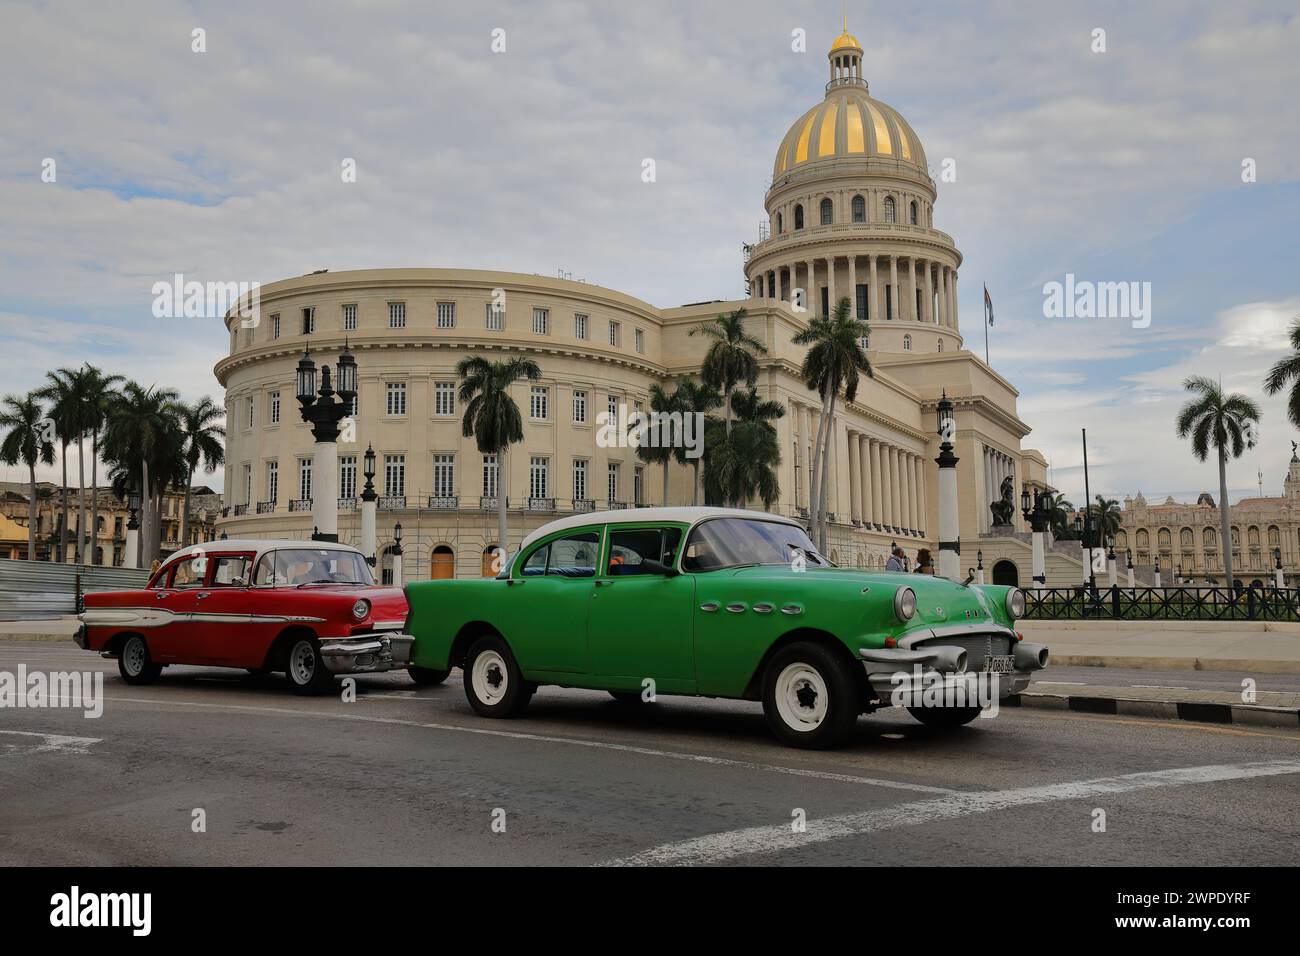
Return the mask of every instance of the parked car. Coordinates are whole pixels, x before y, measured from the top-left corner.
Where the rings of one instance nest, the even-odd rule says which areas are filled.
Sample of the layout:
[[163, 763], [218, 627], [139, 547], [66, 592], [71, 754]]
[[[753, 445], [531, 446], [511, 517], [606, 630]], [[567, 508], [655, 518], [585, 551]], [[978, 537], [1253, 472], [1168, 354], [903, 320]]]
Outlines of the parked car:
[[[256, 674], [285, 671], [295, 692], [312, 695], [330, 689], [335, 675], [379, 672], [408, 667], [412, 638], [403, 630], [407, 607], [401, 588], [376, 586], [369, 565], [359, 550], [342, 544], [285, 540], [223, 540], [182, 549], [160, 566], [143, 589], [86, 594], [75, 641], [80, 646], [117, 660], [121, 677], [129, 684], [149, 684], [171, 663], [243, 668]], [[419, 684], [439, 683], [447, 674], [410, 666], [411, 677]]]
[[[407, 585], [414, 664], [439, 673], [459, 665], [470, 706], [486, 718], [521, 715], [536, 689], [545, 684], [604, 690], [628, 705], [638, 705], [650, 692], [761, 701], [768, 723], [779, 740], [797, 747], [826, 748], [843, 740], [861, 714], [889, 704], [892, 691], [935, 684], [953, 688], [978, 672], [993, 675], [999, 697], [1022, 691], [1034, 670], [1047, 664], [1047, 648], [1022, 642], [1012, 623], [1023, 613], [1024, 595], [1006, 586], [974, 587], [926, 575], [839, 569], [820, 555], [799, 524], [767, 513], [718, 508], [653, 508], [568, 516], [530, 533], [495, 578], [419, 582]], [[927, 725], [952, 726], [967, 723], [981, 712], [979, 706], [929, 706], [918, 697], [910, 712]]]

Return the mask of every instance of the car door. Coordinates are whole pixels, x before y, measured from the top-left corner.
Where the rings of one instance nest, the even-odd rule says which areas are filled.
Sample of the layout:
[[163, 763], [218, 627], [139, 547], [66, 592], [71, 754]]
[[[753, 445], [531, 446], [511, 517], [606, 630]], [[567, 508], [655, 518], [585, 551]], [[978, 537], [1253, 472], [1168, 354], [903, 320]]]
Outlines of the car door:
[[260, 666], [263, 655], [255, 655], [251, 646], [249, 584], [254, 554], [249, 552], [212, 553], [208, 555], [207, 574], [202, 588], [196, 593], [191, 626], [194, 632], [194, 643], [204, 662], [227, 666]]
[[177, 560], [168, 570], [161, 586], [154, 592], [154, 606], [159, 613], [154, 616], [155, 624], [145, 632], [151, 655], [156, 663], [203, 663], [204, 659], [198, 647], [191, 617], [201, 590], [206, 566], [206, 558], [200, 553]]
[[517, 561], [498, 601], [482, 612], [491, 620], [497, 621], [524, 671], [532, 671], [586, 674], [589, 670], [587, 617], [601, 546], [601, 530], [598, 525], [560, 532], [534, 544]]
[[696, 685], [692, 622], [695, 576], [645, 567], [648, 560], [673, 570], [685, 527], [660, 525], [612, 526], [608, 529], [605, 562], [595, 580], [588, 618], [588, 638], [593, 672], [611, 689], [640, 690], [646, 678], [652, 678], [657, 691], [672, 693], [694, 693]]

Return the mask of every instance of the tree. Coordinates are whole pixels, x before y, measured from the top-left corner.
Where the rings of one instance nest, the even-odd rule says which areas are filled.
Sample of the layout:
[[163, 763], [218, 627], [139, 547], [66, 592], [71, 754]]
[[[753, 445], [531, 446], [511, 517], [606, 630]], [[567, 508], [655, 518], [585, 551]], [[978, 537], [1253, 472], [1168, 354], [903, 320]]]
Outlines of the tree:
[[54, 461], [54, 444], [45, 433], [45, 413], [38, 391], [23, 396], [7, 395], [0, 409], [0, 428], [8, 430], [0, 445], [0, 462], [9, 465], [26, 464], [29, 470], [28, 560], [36, 561], [37, 493], [35, 469], [37, 464], [52, 465]]
[[1289, 341], [1293, 351], [1291, 355], [1278, 361], [1273, 365], [1264, 381], [1264, 387], [1267, 394], [1271, 396], [1290, 386], [1287, 402], [1287, 415], [1293, 425], [1300, 428], [1300, 316], [1293, 320], [1289, 330]]
[[1232, 555], [1226, 475], [1226, 465], [1229, 455], [1235, 460], [1247, 449], [1255, 446], [1255, 429], [1261, 414], [1258, 405], [1245, 395], [1238, 393], [1225, 393], [1219, 384], [1204, 376], [1192, 376], [1183, 381], [1184, 388], [1195, 396], [1182, 407], [1177, 418], [1178, 435], [1182, 438], [1190, 437], [1193, 452], [1198, 460], [1205, 461], [1212, 448], [1217, 455], [1219, 468], [1221, 540], [1225, 578], [1229, 587], [1233, 587]]
[[[688, 378], [679, 384], [674, 394], [675, 399], [684, 419], [688, 416], [706, 415], [721, 404], [721, 399], [716, 390], [703, 383]], [[683, 465], [689, 462], [693, 468], [692, 505], [697, 505], [699, 501], [701, 456], [689, 458], [684, 443], [674, 449], [674, 456], [678, 463]], [[705, 440], [706, 434], [700, 434], [696, 437], [700, 440]]]
[[100, 455], [100, 435], [106, 423], [109, 409], [116, 394], [115, 388], [125, 380], [122, 376], [114, 374], [106, 375], [96, 367], [86, 364], [83, 368], [83, 388], [85, 400], [85, 409], [91, 435], [91, 515], [90, 526], [92, 530], [91, 563], [98, 564], [98, 466]]
[[[54, 426], [54, 434], [59, 443], [62, 475], [61, 486], [61, 526], [59, 532], [58, 562], [68, 561], [69, 514], [67, 462], [69, 445], [83, 434], [84, 408], [79, 379], [73, 370], [62, 368], [46, 373], [47, 383], [35, 392], [39, 399], [50, 404], [49, 416]], [[74, 544], [74, 560], [79, 560], [83, 548], [79, 540]], [[79, 521], [79, 530], [84, 530]]]
[[1096, 528], [1099, 535], [1098, 543], [1104, 539], [1113, 537], [1118, 531], [1122, 523], [1122, 518], [1118, 501], [1114, 499], [1107, 499], [1099, 494], [1095, 496], [1096, 503], [1090, 507], [1091, 524]]
[[183, 459], [179, 453], [181, 444], [177, 423], [179, 395], [175, 390], [144, 386], [129, 380], [112, 402], [104, 439], [106, 460], [117, 463], [126, 472], [138, 476], [142, 504], [139, 566], [148, 566], [157, 555], [161, 531], [158, 506], [169, 481], [184, 473]]
[[507, 521], [507, 473], [505, 456], [510, 445], [523, 440], [523, 428], [520, 410], [509, 393], [510, 385], [519, 380], [537, 381], [542, 375], [536, 362], [523, 358], [491, 362], [480, 356], [463, 358], [456, 366], [456, 374], [460, 378], [459, 397], [465, 407], [462, 424], [463, 437], [475, 437], [478, 450], [482, 453], [497, 456], [498, 547], [508, 552]]
[[224, 462], [224, 450], [221, 439], [225, 437], [224, 427], [219, 423], [224, 420], [225, 408], [216, 404], [207, 396], [203, 396], [197, 403], [179, 405], [179, 420], [186, 468], [184, 500], [179, 539], [182, 546], [188, 545], [189, 512], [193, 474], [201, 461], [205, 471], [212, 472]]
[[649, 464], [661, 464], [663, 469], [662, 505], [668, 506], [669, 478], [669, 465], [674, 456], [674, 449], [681, 445], [681, 436], [673, 426], [670, 416], [674, 413], [680, 413], [676, 392], [669, 394], [660, 384], [656, 383], [651, 386], [649, 393], [649, 410], [656, 415], [654, 422], [645, 432], [645, 441], [636, 448], [636, 455], [638, 459]]
[[1050, 524], [1054, 540], [1072, 540], [1076, 537], [1072, 527], [1072, 516], [1076, 509], [1072, 502], [1065, 498], [1064, 494], [1059, 492], [1054, 494], [1049, 504]]
[[826, 551], [827, 517], [826, 500], [830, 476], [826, 464], [834, 434], [834, 415], [837, 396], [842, 387], [847, 402], [854, 401], [861, 376], [873, 377], [872, 367], [860, 344], [868, 332], [867, 324], [853, 317], [850, 299], [841, 297], [831, 315], [812, 318], [807, 326], [791, 339], [795, 344], [808, 346], [801, 368], [801, 376], [808, 388], [818, 393], [822, 403], [810, 477], [810, 531], [822, 553]]
[[758, 339], [748, 333], [744, 326], [747, 310], [742, 308], [692, 328], [688, 335], [703, 335], [713, 340], [704, 358], [702, 366], [702, 378], [709, 387], [722, 390], [726, 434], [730, 434], [732, 419], [731, 395], [735, 386], [741, 382], [751, 385], [756, 381], [758, 370], [757, 356], [767, 354], [767, 349]]
[[706, 424], [706, 440], [711, 451], [704, 467], [704, 481], [707, 499], [738, 507], [757, 496], [767, 508], [779, 497], [779, 481], [775, 472], [781, 461], [779, 438], [772, 422], [786, 414], [783, 403], [760, 398], [755, 387], [732, 395], [733, 426], [730, 435], [726, 433], [725, 423], [712, 416]]

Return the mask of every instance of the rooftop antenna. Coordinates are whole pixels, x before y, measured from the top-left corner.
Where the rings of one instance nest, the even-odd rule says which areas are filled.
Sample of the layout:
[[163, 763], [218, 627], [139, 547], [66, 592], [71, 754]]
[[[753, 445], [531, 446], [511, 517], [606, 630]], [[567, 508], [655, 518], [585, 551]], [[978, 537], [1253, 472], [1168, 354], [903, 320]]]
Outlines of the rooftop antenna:
[[1263, 499], [1262, 480], [1263, 476], [1262, 474], [1262, 470], [1257, 470], [1257, 477], [1259, 488], [1259, 497]]

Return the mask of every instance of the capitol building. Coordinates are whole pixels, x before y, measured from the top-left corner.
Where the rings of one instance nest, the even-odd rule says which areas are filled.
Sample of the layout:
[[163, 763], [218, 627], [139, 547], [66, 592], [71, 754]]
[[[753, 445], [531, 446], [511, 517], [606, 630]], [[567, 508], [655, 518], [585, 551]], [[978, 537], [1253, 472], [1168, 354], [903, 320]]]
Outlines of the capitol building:
[[[862, 70], [862, 47], [846, 30], [833, 42], [824, 97], [795, 120], [776, 148], [763, 235], [743, 253], [748, 298], [664, 308], [597, 285], [535, 275], [462, 269], [410, 268], [314, 273], [261, 286], [261, 320], [251, 329], [228, 313], [229, 352], [215, 367], [228, 409], [225, 501], [216, 532], [235, 537], [309, 537], [311, 530], [313, 432], [300, 418], [295, 395], [295, 366], [308, 345], [316, 361], [331, 362], [348, 344], [360, 370], [354, 425], [338, 443], [339, 538], [359, 543], [363, 453], [374, 448], [379, 567], [388, 575], [394, 524], [401, 522], [404, 579], [484, 574], [497, 541], [496, 497], [508, 497], [510, 550], [530, 531], [564, 513], [692, 502], [693, 469], [672, 464], [667, 502], [662, 502], [662, 466], [643, 464], [632, 449], [604, 447], [597, 440], [599, 411], [648, 408], [649, 389], [699, 377], [708, 339], [689, 332], [719, 315], [745, 308], [748, 332], [765, 345], [756, 385], [762, 398], [781, 402], [779, 496], [771, 511], [801, 518], [809, 506], [809, 469], [820, 404], [798, 375], [804, 349], [792, 342], [812, 314], [825, 314], [844, 296], [868, 326], [873, 378], [863, 380], [853, 403], [838, 403], [830, 462], [830, 559], [844, 566], [882, 568], [890, 546], [937, 549], [936, 404], [944, 393], [955, 403], [962, 566], [974, 566], [977, 549], [995, 578], [1029, 583], [1029, 545], [1022, 521], [993, 533], [989, 505], [1008, 476], [1016, 490], [1047, 487], [1045, 458], [1021, 444], [1030, 427], [1017, 415], [1015, 387], [964, 346], [957, 299], [962, 256], [953, 237], [935, 227], [937, 192], [921, 139], [901, 113], [872, 96]], [[513, 386], [526, 436], [498, 462], [462, 435], [455, 365], [473, 354], [492, 360], [524, 356], [541, 366], [542, 380]], [[1072, 553], [1049, 555], [1048, 576], [1076, 583], [1081, 566]]]

